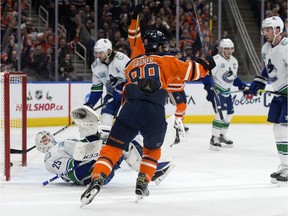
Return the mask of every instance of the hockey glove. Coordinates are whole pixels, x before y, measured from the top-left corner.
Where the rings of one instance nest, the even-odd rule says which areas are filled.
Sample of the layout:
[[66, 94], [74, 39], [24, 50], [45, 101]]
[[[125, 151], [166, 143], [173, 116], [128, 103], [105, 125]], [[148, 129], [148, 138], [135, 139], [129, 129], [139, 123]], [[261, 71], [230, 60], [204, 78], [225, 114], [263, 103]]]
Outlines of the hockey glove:
[[215, 61], [214, 61], [213, 57], [209, 56], [204, 57], [206, 58], [197, 58], [196, 61], [197, 63], [201, 64], [204, 68], [208, 70], [212, 70], [216, 65]]
[[214, 93], [212, 89], [212, 86], [211, 85], [207, 85], [203, 88], [207, 91], [207, 94], [206, 99], [211, 102], [215, 101], [214, 100]]
[[253, 94], [250, 93], [250, 89], [249, 86], [245, 85], [246, 86], [242, 89], [240, 90], [243, 90], [244, 97], [248, 100], [253, 99]]
[[257, 75], [254, 79], [250, 86], [250, 87], [249, 91], [251, 95], [252, 94], [256, 96], [258, 92], [259, 89], [265, 89], [266, 83], [267, 83], [267, 79], [266, 77]]
[[143, 11], [144, 5], [140, 4], [139, 4], [137, 5], [136, 5], [132, 12], [131, 20], [132, 19], [137, 19], [137, 15], [141, 13]]

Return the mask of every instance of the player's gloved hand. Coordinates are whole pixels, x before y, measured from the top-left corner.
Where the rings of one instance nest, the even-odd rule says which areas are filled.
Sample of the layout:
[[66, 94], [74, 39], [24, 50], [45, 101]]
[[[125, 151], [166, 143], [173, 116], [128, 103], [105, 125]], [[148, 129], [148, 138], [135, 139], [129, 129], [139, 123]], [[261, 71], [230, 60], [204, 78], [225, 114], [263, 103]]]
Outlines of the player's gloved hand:
[[255, 77], [249, 88], [250, 95], [251, 94], [252, 94], [256, 96], [258, 92], [259, 89], [265, 89], [267, 81], [267, 78], [266, 77], [257, 75], [256, 77], [255, 75]]
[[144, 7], [144, 5], [143, 4], [139, 4], [135, 6], [132, 12], [132, 14], [131, 18], [133, 19], [137, 19], [137, 15], [141, 13], [143, 11]]
[[204, 57], [206, 58], [197, 58], [196, 61], [197, 63], [201, 64], [204, 68], [208, 70], [212, 70], [216, 65], [215, 61], [214, 61], [213, 57], [209, 56]]
[[253, 94], [250, 93], [250, 89], [249, 86], [245, 85], [244, 88], [240, 89], [243, 90], [244, 97], [248, 100], [249, 98], [249, 100], [252, 99], [253, 99]]
[[207, 85], [203, 88], [207, 91], [207, 96], [206, 97], [207, 101], [213, 102], [214, 100], [214, 95], [215, 97], [214, 92], [212, 89], [212, 86], [211, 85]]

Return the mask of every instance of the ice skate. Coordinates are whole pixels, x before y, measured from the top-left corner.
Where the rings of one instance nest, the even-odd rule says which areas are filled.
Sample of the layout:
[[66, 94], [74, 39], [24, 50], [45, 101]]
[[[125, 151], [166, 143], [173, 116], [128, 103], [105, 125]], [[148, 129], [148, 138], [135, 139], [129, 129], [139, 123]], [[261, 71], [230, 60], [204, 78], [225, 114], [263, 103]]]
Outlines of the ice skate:
[[270, 175], [271, 179], [271, 183], [274, 184], [278, 184], [280, 186], [287, 185], [288, 175], [288, 167], [282, 164], [280, 165], [279, 166], [278, 170]]
[[225, 135], [221, 134], [220, 133], [219, 142], [222, 143], [226, 144], [226, 147], [233, 147], [233, 141], [226, 137]]
[[87, 205], [91, 203], [94, 198], [99, 192], [104, 183], [106, 177], [105, 174], [101, 173], [100, 174], [97, 178], [96, 178], [92, 180], [88, 188], [81, 196], [81, 204], [80, 208], [85, 205]]
[[167, 176], [172, 170], [175, 166], [175, 164], [168, 163], [170, 164], [169, 165], [163, 169], [155, 172], [151, 180], [151, 181], [155, 182], [156, 185], [159, 185]]
[[135, 201], [136, 203], [142, 199], [146, 196], [149, 196], [150, 193], [148, 189], [148, 183], [146, 179], [145, 181], [145, 174], [143, 173], [139, 173], [138, 176], [136, 183], [136, 187], [135, 191], [136, 195], [136, 199]]
[[215, 151], [219, 151], [219, 149], [221, 146], [220, 141], [219, 143], [219, 138], [214, 136], [212, 136], [210, 140], [210, 146], [209, 150]]
[[189, 127], [185, 125], [182, 126], [184, 126], [184, 130], [187, 134], [189, 131]]
[[180, 141], [179, 130], [180, 129], [176, 128], [176, 135], [174, 143], [169, 146], [172, 147], [172, 146], [177, 144], [180, 143], [181, 139]]

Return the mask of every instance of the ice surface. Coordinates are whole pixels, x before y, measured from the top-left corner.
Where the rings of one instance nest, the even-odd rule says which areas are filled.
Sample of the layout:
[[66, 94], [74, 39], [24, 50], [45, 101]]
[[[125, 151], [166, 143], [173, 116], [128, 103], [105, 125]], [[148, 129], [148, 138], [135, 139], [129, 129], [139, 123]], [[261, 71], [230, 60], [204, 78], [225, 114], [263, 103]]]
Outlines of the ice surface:
[[[104, 186], [92, 203], [80, 209], [80, 196], [85, 190], [86, 186], [77, 186], [65, 183], [59, 179], [44, 187], [42, 182], [54, 176], [44, 169], [43, 155], [35, 149], [28, 153], [28, 167], [22, 167], [16, 162], [12, 168], [12, 178], [10, 182], [1, 182], [1, 195], [0, 216], [61, 216], [65, 215], [74, 216], [90, 216], [94, 215], [113, 216], [143, 216], [166, 216], [170, 215], [177, 216], [284, 216], [288, 216], [288, 187], [279, 187], [270, 183], [269, 174], [276, 170], [279, 164], [279, 160], [274, 142], [272, 124], [232, 124], [227, 134], [234, 142], [234, 148], [223, 148], [218, 152], [209, 151], [209, 142], [211, 135], [211, 124], [191, 124], [189, 133], [186, 141], [172, 147], [165, 147], [162, 151], [168, 151], [176, 166], [163, 182], [158, 187], [153, 183], [149, 184], [150, 195], [136, 204], [134, 190], [137, 173], [129, 168], [124, 162], [114, 178], [108, 185]], [[28, 147], [33, 146], [35, 134], [44, 128], [28, 128]], [[67, 136], [74, 137], [77, 132], [76, 127], [72, 127], [61, 134], [56, 138], [61, 139]], [[59, 127], [45, 128], [55, 133]]]

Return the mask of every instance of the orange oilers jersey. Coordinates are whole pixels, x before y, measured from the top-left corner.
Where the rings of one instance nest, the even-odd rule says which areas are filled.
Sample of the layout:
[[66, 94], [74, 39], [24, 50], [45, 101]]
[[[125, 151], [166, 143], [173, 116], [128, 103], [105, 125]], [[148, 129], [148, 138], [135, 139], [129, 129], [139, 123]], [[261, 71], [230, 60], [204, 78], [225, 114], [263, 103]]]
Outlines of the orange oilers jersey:
[[[137, 20], [133, 19], [132, 18], [128, 31], [128, 40], [130, 45], [131, 53], [130, 57], [131, 59], [136, 57], [145, 53], [145, 49], [142, 41], [140, 27], [140, 23], [139, 19], [137, 24]], [[137, 30], [136, 32], [136, 28], [137, 26]]]
[[178, 92], [183, 90], [185, 81], [189, 81], [198, 80], [208, 74], [208, 70], [207, 70], [200, 64], [196, 62], [191, 60], [184, 62], [177, 59], [176, 57], [168, 55], [150, 55], [146, 54], [133, 59], [128, 62], [126, 66], [125, 71], [127, 79], [127, 84], [132, 83], [137, 83], [138, 80], [144, 78], [156, 79], [161, 85], [160, 88], [169, 92]]

